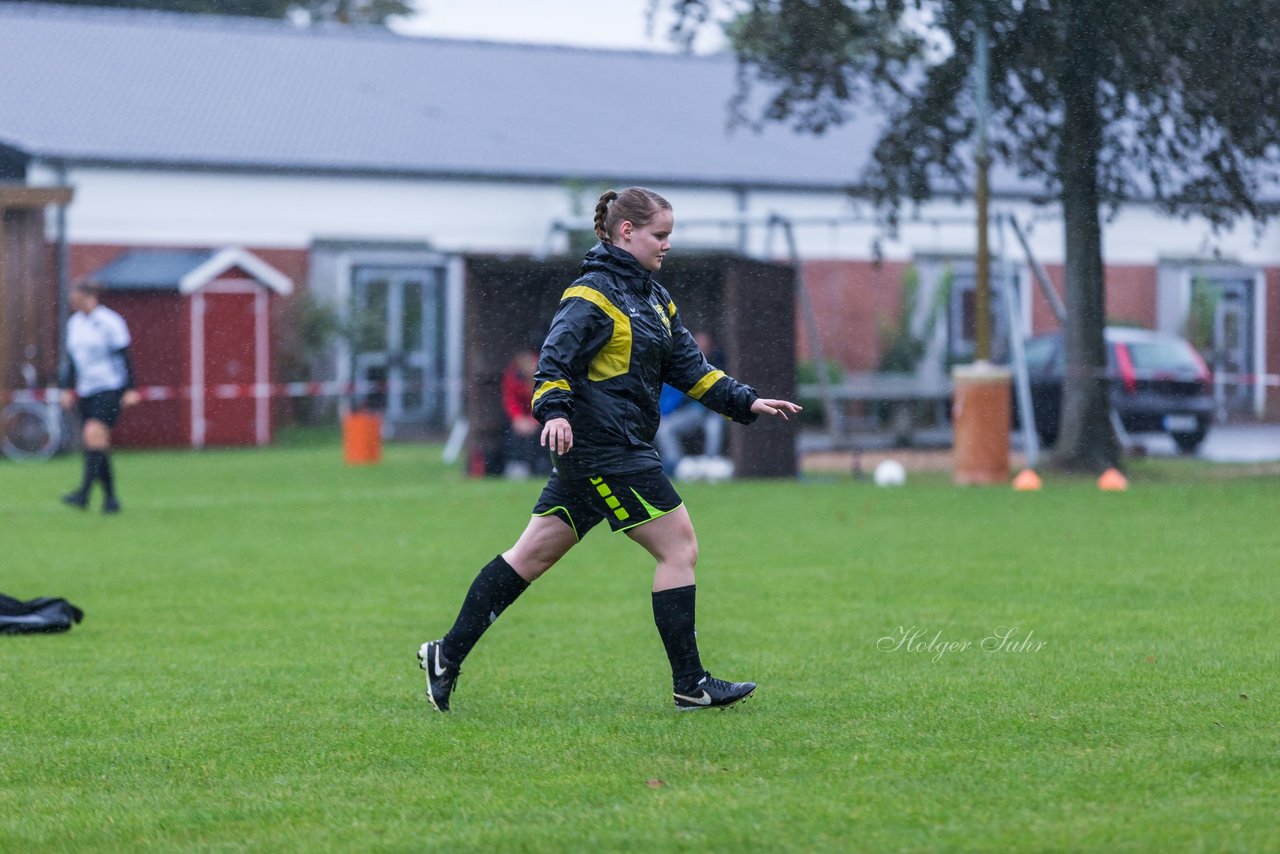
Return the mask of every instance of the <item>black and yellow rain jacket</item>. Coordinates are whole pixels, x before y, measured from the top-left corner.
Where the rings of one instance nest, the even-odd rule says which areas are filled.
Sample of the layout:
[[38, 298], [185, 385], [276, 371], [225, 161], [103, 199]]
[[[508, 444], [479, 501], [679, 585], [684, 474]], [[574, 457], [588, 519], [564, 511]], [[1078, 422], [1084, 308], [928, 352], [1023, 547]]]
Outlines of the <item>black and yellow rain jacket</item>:
[[710, 365], [685, 327], [669, 294], [629, 252], [601, 242], [588, 252], [581, 266], [582, 276], [565, 290], [540, 355], [534, 382], [533, 414], [542, 423], [559, 416], [569, 419], [575, 443], [568, 455], [552, 457], [560, 477], [575, 478], [642, 471], [662, 466], [653, 440], [659, 423], [659, 398], [664, 381], [706, 406], [740, 423], [750, 423], [758, 417], [749, 410], [758, 393]]

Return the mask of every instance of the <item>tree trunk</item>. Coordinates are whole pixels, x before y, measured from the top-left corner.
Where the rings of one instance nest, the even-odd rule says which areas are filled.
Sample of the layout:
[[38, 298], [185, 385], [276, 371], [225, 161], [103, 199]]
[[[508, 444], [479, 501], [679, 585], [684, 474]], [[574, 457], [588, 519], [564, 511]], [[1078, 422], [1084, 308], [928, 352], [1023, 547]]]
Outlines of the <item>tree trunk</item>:
[[1065, 237], [1065, 302], [1067, 313], [1064, 332], [1066, 364], [1061, 420], [1052, 464], [1064, 470], [1098, 473], [1118, 462], [1117, 439], [1110, 421], [1104, 333], [1106, 317], [1098, 184], [1098, 156], [1102, 144], [1101, 121], [1098, 106], [1098, 76], [1085, 11], [1078, 3], [1068, 27], [1071, 54], [1061, 79], [1064, 113], [1061, 146], [1058, 160], [1061, 174]]

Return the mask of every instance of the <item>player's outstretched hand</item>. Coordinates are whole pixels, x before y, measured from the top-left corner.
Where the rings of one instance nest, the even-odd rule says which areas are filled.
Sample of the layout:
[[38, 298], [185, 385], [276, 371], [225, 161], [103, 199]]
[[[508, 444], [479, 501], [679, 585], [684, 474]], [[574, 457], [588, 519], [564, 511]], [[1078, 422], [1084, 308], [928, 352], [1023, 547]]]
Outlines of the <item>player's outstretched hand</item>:
[[541, 446], [550, 447], [556, 454], [561, 455], [567, 454], [573, 446], [573, 437], [570, 422], [564, 418], [552, 418], [544, 425], [541, 437]]
[[789, 420], [789, 416], [799, 413], [803, 408], [799, 405], [785, 400], [758, 398], [752, 404], [751, 411], [759, 415], [766, 415], [781, 416], [785, 420]]

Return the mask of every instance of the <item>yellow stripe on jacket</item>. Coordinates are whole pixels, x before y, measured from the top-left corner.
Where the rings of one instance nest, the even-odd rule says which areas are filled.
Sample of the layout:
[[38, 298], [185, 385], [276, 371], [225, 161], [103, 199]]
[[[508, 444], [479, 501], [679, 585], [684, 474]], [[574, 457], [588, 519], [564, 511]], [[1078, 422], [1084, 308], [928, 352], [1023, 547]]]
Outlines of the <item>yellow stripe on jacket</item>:
[[572, 286], [563, 292], [562, 301], [575, 297], [585, 299], [600, 308], [613, 322], [614, 328], [608, 341], [593, 358], [588, 367], [588, 380], [599, 381], [626, 374], [630, 367], [632, 344], [632, 330], [630, 318], [600, 291], [584, 286]]
[[698, 400], [717, 382], [722, 378], [726, 376], [724, 371], [718, 369], [714, 369], [702, 377], [687, 393], [689, 397]]
[[567, 392], [571, 391], [569, 383], [565, 380], [546, 381], [536, 390], [532, 398], [532, 403], [536, 403], [545, 393], [557, 388], [562, 389]]

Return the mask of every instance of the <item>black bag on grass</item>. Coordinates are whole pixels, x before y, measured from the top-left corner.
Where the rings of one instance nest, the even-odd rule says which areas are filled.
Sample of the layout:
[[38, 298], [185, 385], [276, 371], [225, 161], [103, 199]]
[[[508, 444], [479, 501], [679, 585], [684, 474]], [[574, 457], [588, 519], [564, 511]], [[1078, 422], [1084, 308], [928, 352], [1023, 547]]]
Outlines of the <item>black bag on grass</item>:
[[11, 634], [62, 632], [70, 629], [74, 623], [81, 622], [84, 615], [82, 610], [62, 598], [37, 598], [24, 602], [0, 593], [0, 635]]

